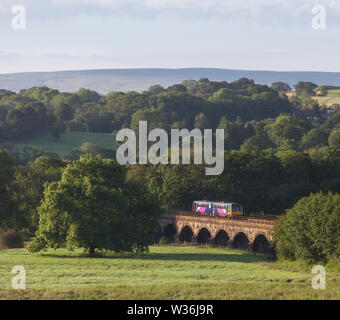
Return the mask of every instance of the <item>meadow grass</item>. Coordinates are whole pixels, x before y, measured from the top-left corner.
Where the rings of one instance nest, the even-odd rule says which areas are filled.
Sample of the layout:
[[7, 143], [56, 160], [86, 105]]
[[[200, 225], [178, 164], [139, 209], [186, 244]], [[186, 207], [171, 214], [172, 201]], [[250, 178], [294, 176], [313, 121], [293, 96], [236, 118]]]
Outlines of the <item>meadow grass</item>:
[[51, 133], [46, 133], [38, 136], [32, 137], [26, 139], [22, 139], [13, 143], [13, 147], [16, 149], [20, 149], [26, 146], [32, 146], [42, 148], [46, 152], [50, 152], [57, 153], [61, 158], [65, 158], [74, 148], [79, 148], [82, 144], [86, 142], [90, 142], [103, 148], [112, 150], [115, 146], [115, 136], [112, 134], [97, 133], [83, 132], [66, 132], [60, 134], [60, 140], [55, 139]]
[[319, 105], [325, 105], [330, 106], [334, 104], [340, 104], [340, 90], [338, 89], [334, 90], [329, 90], [327, 96], [315, 97], [313, 97], [314, 99], [318, 101]]
[[[243, 252], [216, 248], [193, 246], [164, 246], [158, 245], [150, 247], [150, 254], [142, 256], [122, 255], [107, 253], [93, 258], [87, 257], [85, 253], [79, 249], [71, 252], [63, 249], [57, 250], [50, 250], [35, 254], [30, 254], [24, 249], [4, 250], [0, 251], [0, 299], [340, 299], [340, 278], [336, 272], [332, 271], [327, 273], [327, 290], [312, 290], [311, 282], [313, 275], [310, 267], [296, 263], [284, 262], [274, 262], [262, 256], [257, 256]], [[23, 265], [26, 270], [26, 290], [19, 291], [11, 289], [12, 274], [11, 269], [16, 265]]]

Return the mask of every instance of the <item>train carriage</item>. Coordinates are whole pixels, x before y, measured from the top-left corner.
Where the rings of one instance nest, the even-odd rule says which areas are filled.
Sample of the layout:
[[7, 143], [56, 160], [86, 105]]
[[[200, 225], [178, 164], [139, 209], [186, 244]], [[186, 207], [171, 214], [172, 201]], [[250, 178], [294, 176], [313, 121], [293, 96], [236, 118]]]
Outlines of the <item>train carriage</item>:
[[238, 203], [219, 202], [215, 202], [203, 200], [204, 201], [194, 201], [193, 204], [193, 212], [203, 214], [205, 214], [223, 216], [237, 216], [242, 215], [244, 214], [243, 209], [243, 205]]
[[213, 213], [212, 202], [206, 201], [194, 201], [193, 204], [193, 212], [200, 213]]

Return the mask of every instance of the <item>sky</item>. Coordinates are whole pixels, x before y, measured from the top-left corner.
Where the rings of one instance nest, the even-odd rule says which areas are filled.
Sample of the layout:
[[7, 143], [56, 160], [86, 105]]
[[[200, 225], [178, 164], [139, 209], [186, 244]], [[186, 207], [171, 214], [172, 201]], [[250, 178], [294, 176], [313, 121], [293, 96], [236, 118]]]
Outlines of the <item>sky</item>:
[[[218, 68], [252, 70], [301, 71], [340, 71], [340, 0], [133, 0], [0, 0], [0, 74], [17, 72], [125, 68]], [[26, 9], [26, 29], [14, 29], [12, 23], [18, 14], [12, 12], [12, 8], [19, 5]]]

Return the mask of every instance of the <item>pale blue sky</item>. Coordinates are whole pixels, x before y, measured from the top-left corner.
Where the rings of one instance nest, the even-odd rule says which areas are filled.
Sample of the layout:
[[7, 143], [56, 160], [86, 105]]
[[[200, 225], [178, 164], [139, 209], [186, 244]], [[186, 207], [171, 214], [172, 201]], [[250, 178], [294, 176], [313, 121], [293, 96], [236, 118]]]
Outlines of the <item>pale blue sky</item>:
[[[46, 71], [78, 69], [158, 67], [167, 68], [204, 67], [269, 70], [340, 71], [340, 0], [191, 0], [0, 0], [0, 73], [31, 71]], [[12, 13], [11, 8], [15, 5], [24, 5], [27, 11], [27, 30], [13, 30], [11, 26]], [[312, 25], [312, 9], [314, 5], [324, 5], [327, 13], [327, 30], [313, 30]]]

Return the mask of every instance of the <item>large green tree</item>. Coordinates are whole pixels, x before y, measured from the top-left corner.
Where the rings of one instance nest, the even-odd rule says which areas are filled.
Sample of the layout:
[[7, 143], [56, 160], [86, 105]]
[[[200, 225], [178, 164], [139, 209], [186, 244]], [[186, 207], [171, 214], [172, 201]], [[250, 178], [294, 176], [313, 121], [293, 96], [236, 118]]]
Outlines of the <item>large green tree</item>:
[[284, 82], [274, 82], [271, 86], [272, 89], [279, 92], [288, 92], [292, 90], [289, 84], [288, 84]]
[[299, 81], [294, 87], [298, 95], [300, 95], [303, 93], [310, 94], [308, 95], [313, 95], [314, 91], [318, 86], [317, 84], [307, 81], [306, 82], [302, 81]]
[[271, 123], [266, 126], [265, 129], [269, 137], [277, 146], [280, 150], [296, 149], [299, 147], [299, 143], [302, 138], [304, 133], [308, 132], [307, 124], [301, 120], [299, 120], [289, 115], [282, 114], [278, 117]]
[[9, 190], [9, 186], [13, 176], [14, 167], [12, 162], [8, 154], [4, 150], [0, 149], [0, 227], [6, 227], [10, 224], [12, 219], [11, 210], [11, 206]]
[[288, 211], [287, 215], [281, 217], [275, 228], [274, 239], [279, 257], [293, 259], [299, 259], [311, 262], [319, 261], [326, 262], [334, 258], [340, 258], [340, 194], [327, 193], [329, 194], [318, 193], [303, 198], [296, 203], [292, 209]]
[[61, 180], [47, 185], [42, 203], [38, 210], [40, 218], [39, 223], [39, 229], [30, 248], [31, 251], [37, 251], [47, 247], [65, 247], [69, 248], [80, 247], [87, 248], [90, 255], [94, 254], [96, 249], [103, 249], [117, 251], [147, 250], [148, 246], [153, 243], [154, 235], [158, 225], [158, 218], [160, 214], [160, 209], [157, 202], [141, 185], [134, 182], [126, 182], [126, 169], [114, 161], [88, 155], [67, 166], [63, 172]]
[[14, 206], [12, 213], [15, 218], [13, 227], [27, 234], [34, 234], [38, 227], [39, 218], [37, 212], [37, 210], [43, 197], [44, 185], [47, 182], [59, 181], [61, 177], [61, 172], [67, 163], [63, 160], [44, 157], [40, 157], [34, 161], [30, 163], [26, 166], [22, 165], [16, 167], [13, 179], [12, 179], [10, 187], [11, 198]]
[[201, 113], [195, 117], [195, 122], [194, 124], [195, 128], [202, 129], [200, 130], [208, 129], [210, 128], [210, 124], [209, 120], [204, 113]]
[[329, 130], [325, 129], [318, 128], [314, 128], [304, 135], [302, 141], [301, 140], [301, 145], [303, 149], [307, 149], [315, 147], [320, 147], [325, 146], [328, 144]]
[[340, 149], [340, 128], [338, 127], [334, 129], [333, 129], [329, 137], [329, 146], [332, 147], [339, 149]]

